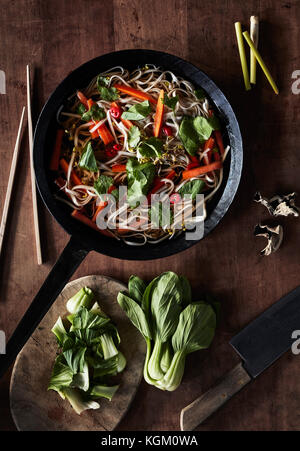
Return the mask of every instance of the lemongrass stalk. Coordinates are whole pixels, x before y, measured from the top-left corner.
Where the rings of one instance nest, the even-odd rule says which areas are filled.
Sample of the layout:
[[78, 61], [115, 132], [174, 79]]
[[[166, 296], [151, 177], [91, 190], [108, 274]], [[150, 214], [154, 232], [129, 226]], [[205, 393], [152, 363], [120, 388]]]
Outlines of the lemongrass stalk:
[[260, 54], [256, 48], [247, 31], [246, 31], [242, 33], [244, 34], [243, 35], [248, 44], [252, 50], [265, 75], [273, 89], [275, 93], [276, 94], [280, 93], [275, 82], [264, 62]]
[[[251, 16], [250, 19], [250, 36], [256, 48], [258, 48], [259, 30], [259, 20], [257, 16]], [[255, 84], [256, 82], [256, 58], [254, 53], [252, 49], [250, 47], [250, 83]]]
[[238, 46], [241, 64], [244, 79], [245, 87], [246, 90], [250, 90], [251, 88], [247, 63], [245, 49], [243, 40], [241, 24], [240, 22], [236, 22], [235, 24], [235, 28]]

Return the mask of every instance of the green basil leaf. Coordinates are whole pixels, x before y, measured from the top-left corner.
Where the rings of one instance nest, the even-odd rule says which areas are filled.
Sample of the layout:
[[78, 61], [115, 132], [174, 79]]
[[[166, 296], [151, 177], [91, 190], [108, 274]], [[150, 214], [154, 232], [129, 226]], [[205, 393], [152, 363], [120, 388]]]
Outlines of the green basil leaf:
[[82, 103], [78, 103], [80, 104], [77, 106], [76, 112], [81, 115], [84, 115], [82, 114], [86, 113], [86, 109], [84, 105]]
[[200, 145], [206, 141], [210, 137], [212, 132], [220, 127], [219, 120], [214, 115], [210, 118], [206, 118], [201, 116], [193, 117], [189, 116], [185, 116], [181, 122], [179, 129], [179, 135], [182, 142], [185, 148], [190, 155], [195, 155]]
[[204, 90], [201, 88], [197, 89], [194, 92], [194, 93], [199, 100], [204, 100], [206, 98], [206, 94]]
[[93, 104], [89, 110], [84, 112], [82, 115], [82, 120], [88, 122], [91, 120], [99, 121], [105, 118], [106, 116], [105, 111], [100, 107], [96, 104]]
[[122, 118], [128, 120], [141, 120], [147, 117], [151, 112], [151, 106], [148, 100], [135, 104], [122, 114]]
[[163, 141], [158, 138], [154, 137], [150, 137], [145, 141], [140, 144], [138, 150], [139, 153], [142, 157], [155, 159], [160, 157], [162, 154], [164, 149], [163, 146]]
[[192, 200], [195, 200], [197, 194], [200, 194], [203, 189], [205, 185], [205, 182], [202, 180], [193, 180], [186, 183], [179, 189], [178, 193], [179, 193], [183, 198], [185, 194], [187, 194], [191, 195]]
[[128, 132], [128, 143], [130, 147], [135, 148], [138, 144], [140, 142], [141, 134], [139, 128], [136, 126], [131, 126]]
[[165, 92], [164, 96], [163, 103], [167, 106], [174, 111], [177, 103], [179, 99], [179, 97], [177, 95], [173, 97], [168, 97], [168, 96]]
[[100, 94], [100, 97], [104, 100], [110, 101], [114, 101], [118, 99], [119, 97], [117, 89], [113, 87], [109, 87], [109, 85], [110, 81], [108, 77], [98, 76], [97, 81], [97, 87]]
[[128, 183], [128, 189], [127, 198], [128, 202], [131, 207], [136, 207], [140, 202], [141, 196], [147, 194], [148, 190], [152, 183], [155, 175], [155, 169], [154, 164], [148, 163], [140, 164], [136, 158], [132, 158], [128, 160], [126, 167]]
[[109, 188], [113, 185], [113, 181], [112, 177], [107, 176], [103, 175], [100, 175], [96, 181], [94, 183], [94, 187], [98, 194], [100, 198], [101, 196], [102, 195], [107, 193]]
[[79, 167], [83, 169], [89, 170], [95, 172], [99, 171], [98, 170], [97, 163], [92, 146], [91, 142], [88, 142], [88, 143], [85, 147], [80, 159], [79, 163]]

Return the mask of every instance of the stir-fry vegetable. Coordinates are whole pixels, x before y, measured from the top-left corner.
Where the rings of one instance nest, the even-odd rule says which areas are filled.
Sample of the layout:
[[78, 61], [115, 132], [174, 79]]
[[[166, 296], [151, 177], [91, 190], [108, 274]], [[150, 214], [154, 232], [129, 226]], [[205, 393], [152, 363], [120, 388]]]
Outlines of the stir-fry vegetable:
[[187, 355], [198, 350], [208, 348], [213, 340], [216, 324], [216, 316], [213, 306], [203, 301], [199, 302], [192, 302], [191, 289], [189, 282], [186, 278], [169, 271], [158, 276], [147, 285], [137, 276], [131, 276], [128, 285], [128, 292], [119, 292], [117, 301], [134, 325], [141, 333], [146, 341], [147, 349], [144, 367], [144, 377], [146, 382], [163, 390], [174, 391], [180, 384], [184, 373], [185, 361]]
[[[51, 169], [55, 168], [54, 180], [60, 180], [56, 199], [72, 207], [73, 217], [96, 230], [98, 215], [105, 209], [101, 217], [108, 227], [106, 235], [131, 245], [143, 245], [148, 242], [155, 243], [180, 235], [189, 221], [184, 217], [186, 211], [179, 192], [186, 194], [193, 192], [190, 223], [196, 226], [200, 216], [196, 214], [197, 206], [209, 201], [221, 185], [223, 174], [223, 162], [230, 148], [224, 148], [219, 121], [203, 90], [195, 88], [189, 81], [151, 65], [130, 73], [121, 67], [114, 68], [97, 76], [83, 91], [78, 91], [58, 115], [61, 126], [52, 158]], [[156, 225], [151, 219], [151, 202], [158, 197], [169, 204], [169, 224], [159, 221]], [[197, 198], [198, 190], [187, 185], [191, 177], [199, 180], [204, 199]], [[103, 184], [104, 180], [109, 180], [109, 185]], [[57, 169], [57, 157], [60, 163]], [[120, 187], [128, 189], [118, 191]]]
[[117, 329], [108, 317], [101, 311], [97, 302], [95, 302], [92, 290], [87, 287], [84, 287], [67, 302], [67, 309], [70, 314], [63, 320], [60, 316], [51, 330], [56, 337], [60, 352], [56, 358], [48, 388], [57, 392], [63, 399], [67, 399], [78, 414], [87, 409], [98, 409], [101, 405], [93, 400], [103, 397], [111, 400], [119, 386], [109, 384], [111, 377], [123, 371], [126, 365], [126, 359], [119, 349], [120, 339]]

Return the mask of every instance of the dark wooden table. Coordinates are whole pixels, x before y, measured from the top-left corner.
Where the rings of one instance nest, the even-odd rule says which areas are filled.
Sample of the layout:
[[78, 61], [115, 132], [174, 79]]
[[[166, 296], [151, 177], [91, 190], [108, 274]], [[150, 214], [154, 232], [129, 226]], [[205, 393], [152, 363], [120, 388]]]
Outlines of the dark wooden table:
[[[210, 290], [222, 302], [222, 321], [212, 348], [200, 357], [194, 354], [188, 359], [185, 377], [181, 386], [175, 393], [165, 393], [142, 383], [128, 413], [118, 429], [179, 430], [179, 410], [199, 395], [237, 362], [237, 357], [228, 344], [230, 337], [271, 304], [299, 284], [300, 250], [300, 219], [292, 218], [280, 220], [284, 227], [284, 240], [281, 250], [266, 259], [258, 255], [265, 242], [253, 236], [254, 224], [270, 219], [265, 209], [252, 201], [254, 192], [259, 188], [266, 196], [281, 192], [300, 191], [300, 133], [297, 119], [300, 113], [300, 96], [292, 93], [292, 73], [300, 68], [299, 44], [300, 2], [296, 0], [207, 1], [193, 0], [130, 0], [83, 1], [77, 0], [22, 0], [1, 0], [1, 34], [0, 67], [6, 74], [6, 95], [0, 95], [1, 126], [0, 205], [3, 205], [12, 153], [20, 114], [26, 96], [25, 67], [28, 62], [35, 66], [34, 105], [37, 113], [55, 86], [73, 69], [89, 59], [111, 51], [129, 48], [150, 48], [172, 53], [191, 61], [208, 74], [225, 93], [237, 114], [243, 135], [245, 160], [242, 181], [234, 203], [226, 217], [213, 233], [191, 249], [177, 256], [143, 263], [122, 261], [91, 253], [76, 272], [74, 278], [90, 274], [104, 274], [125, 281], [133, 272], [148, 279], [167, 269], [189, 276], [195, 292]], [[34, 244], [27, 137], [25, 132], [19, 163], [0, 274], [0, 327], [10, 336], [68, 239], [66, 234], [51, 217], [41, 203], [40, 208], [43, 250], [45, 262], [41, 268], [36, 265]], [[299, 409], [300, 405], [299, 358], [288, 353], [203, 425], [201, 430], [294, 430], [300, 427]], [[259, 69], [256, 87], [249, 92], [244, 91], [234, 31], [234, 22], [239, 20], [247, 27], [252, 13], [260, 16], [260, 49], [281, 89], [278, 97], [274, 94]], [[9, 373], [0, 382], [0, 430], [15, 430], [9, 408]]]

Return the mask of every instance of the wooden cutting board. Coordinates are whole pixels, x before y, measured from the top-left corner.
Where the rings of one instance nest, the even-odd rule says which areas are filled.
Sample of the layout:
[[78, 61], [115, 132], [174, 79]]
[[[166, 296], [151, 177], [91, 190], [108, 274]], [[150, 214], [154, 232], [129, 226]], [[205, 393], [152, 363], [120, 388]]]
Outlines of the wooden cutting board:
[[[106, 276], [94, 275], [80, 278], [67, 284], [16, 359], [12, 375], [10, 389], [10, 403], [12, 415], [18, 430], [27, 431], [65, 430], [69, 431], [78, 430], [113, 430], [117, 425], [126, 412], [136, 392], [142, 377], [144, 359], [146, 346], [142, 337], [119, 306], [116, 299], [118, 292], [127, 288], [123, 284]], [[56, 339], [51, 330], [59, 315], [63, 316], [67, 313], [65, 305], [68, 299], [72, 296], [83, 286], [87, 286], [93, 290], [100, 306], [117, 326], [121, 339], [121, 349], [127, 359], [127, 366], [120, 379], [121, 383], [119, 388], [112, 401], [101, 398], [99, 399], [100, 409], [83, 411], [81, 415], [77, 415], [67, 401], [63, 401], [58, 394], [51, 390], [47, 391], [48, 384], [57, 350]]]

